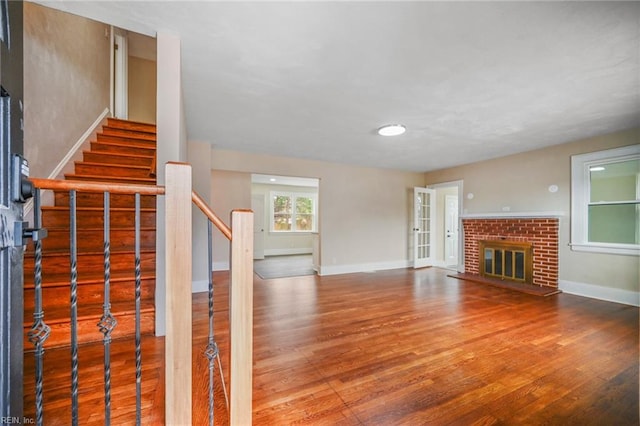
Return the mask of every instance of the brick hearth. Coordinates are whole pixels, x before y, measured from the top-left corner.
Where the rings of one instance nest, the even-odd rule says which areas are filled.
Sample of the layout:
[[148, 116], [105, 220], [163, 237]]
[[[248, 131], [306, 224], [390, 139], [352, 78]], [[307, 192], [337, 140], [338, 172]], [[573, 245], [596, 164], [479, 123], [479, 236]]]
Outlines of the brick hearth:
[[483, 240], [503, 240], [523, 242], [530, 242], [533, 246], [533, 284], [558, 288], [558, 240], [559, 222], [558, 218], [544, 218], [463, 218], [465, 267], [465, 272], [474, 275], [480, 275], [480, 257], [478, 241]]

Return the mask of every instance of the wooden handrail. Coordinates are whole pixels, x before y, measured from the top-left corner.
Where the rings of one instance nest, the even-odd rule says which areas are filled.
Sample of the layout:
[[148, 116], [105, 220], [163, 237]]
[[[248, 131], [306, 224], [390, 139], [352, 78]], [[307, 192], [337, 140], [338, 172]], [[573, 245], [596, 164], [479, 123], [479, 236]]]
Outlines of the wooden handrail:
[[90, 182], [75, 180], [59, 180], [34, 178], [29, 179], [36, 188], [48, 190], [62, 190], [64, 191], [75, 190], [83, 192], [107, 192], [121, 194], [133, 194], [138, 193], [142, 195], [162, 195], [166, 192], [164, 186], [148, 185], [126, 184], [119, 184], [96, 182]]
[[230, 227], [228, 226], [214, 213], [201, 196], [194, 191], [192, 191], [191, 195], [192, 201], [203, 213], [224, 235], [228, 240], [232, 241], [232, 232]]
[[149, 176], [155, 177], [156, 176], [157, 160], [157, 151], [154, 151], [154, 153], [151, 165], [150, 166]]

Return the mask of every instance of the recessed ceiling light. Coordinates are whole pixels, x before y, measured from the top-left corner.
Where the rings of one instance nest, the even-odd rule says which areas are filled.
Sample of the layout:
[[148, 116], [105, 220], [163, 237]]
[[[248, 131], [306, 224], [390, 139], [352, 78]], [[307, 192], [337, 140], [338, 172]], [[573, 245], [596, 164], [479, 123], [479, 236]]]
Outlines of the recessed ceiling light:
[[269, 181], [271, 182], [275, 182], [276, 180], [276, 178], [270, 178]]
[[380, 127], [377, 131], [379, 135], [386, 136], [397, 136], [402, 134], [406, 132], [406, 128], [404, 125], [398, 124], [391, 124]]
[[591, 167], [589, 170], [593, 172], [600, 171], [604, 171], [605, 169], [605, 167], [599, 166], [594, 166], [596, 167]]

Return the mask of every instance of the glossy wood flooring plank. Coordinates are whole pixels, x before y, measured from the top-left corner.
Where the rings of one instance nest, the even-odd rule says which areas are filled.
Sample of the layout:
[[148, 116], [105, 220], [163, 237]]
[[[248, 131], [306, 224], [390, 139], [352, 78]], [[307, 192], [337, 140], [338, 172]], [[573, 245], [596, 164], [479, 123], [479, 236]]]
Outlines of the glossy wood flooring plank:
[[[432, 268], [322, 277], [312, 276], [267, 280], [255, 279], [253, 420], [255, 425], [407, 425], [488, 424], [638, 425], [639, 308], [563, 294], [543, 298], [449, 278], [443, 270]], [[193, 299], [194, 425], [207, 425], [208, 362], [204, 356], [208, 323], [206, 294], [196, 294]], [[143, 339], [143, 424], [161, 424], [163, 419], [163, 339], [147, 338]], [[102, 423], [101, 344], [92, 349], [81, 347], [81, 382], [88, 387], [81, 391], [81, 425]], [[134, 370], [131, 342], [114, 343], [112, 365], [114, 376], [113, 424], [129, 424], [135, 416], [131, 403], [136, 396], [127, 380]], [[45, 379], [46, 424], [65, 424], [68, 417], [68, 379], [62, 379], [70, 359], [48, 350], [45, 363], [47, 373], [55, 376]], [[228, 377], [227, 274], [215, 273], [216, 338], [222, 355], [223, 370]], [[216, 425], [227, 423], [223, 392], [216, 365]]]

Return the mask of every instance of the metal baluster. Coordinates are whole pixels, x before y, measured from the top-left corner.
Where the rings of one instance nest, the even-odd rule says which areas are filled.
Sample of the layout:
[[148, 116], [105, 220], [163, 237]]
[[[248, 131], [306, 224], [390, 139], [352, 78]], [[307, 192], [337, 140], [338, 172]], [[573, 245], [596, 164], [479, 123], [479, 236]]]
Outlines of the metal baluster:
[[212, 222], [208, 219], [208, 278], [208, 313], [209, 317], [208, 344], [205, 354], [209, 361], [209, 425], [213, 426], [214, 422], [214, 362], [219, 353], [217, 345], [214, 339], [213, 322], [213, 290], [212, 267]]
[[215, 340], [214, 327], [214, 309], [213, 304], [214, 300], [212, 271], [213, 273], [213, 225], [211, 221], [208, 221], [208, 300], [209, 316], [208, 345], [204, 353], [209, 361], [209, 425], [213, 426], [214, 420], [214, 376], [215, 362], [217, 359], [221, 380], [221, 384], [225, 398], [226, 405], [228, 410], [229, 404], [228, 397], [220, 359], [219, 349]]
[[141, 267], [140, 244], [140, 194], [136, 192], [135, 197], [135, 343], [136, 347], [135, 351], [136, 361], [136, 425], [141, 425], [141, 376], [142, 372], [141, 365], [141, 321], [140, 303], [141, 297]]
[[[50, 334], [50, 328], [44, 321], [44, 316], [42, 296], [42, 242], [40, 238], [34, 238], [35, 258], [34, 285], [34, 322], [31, 329], [28, 334], [29, 341], [35, 346], [35, 373], [36, 395], [35, 402], [36, 408], [35, 419], [36, 425], [43, 426], [43, 369], [44, 343]], [[41, 223], [40, 190], [36, 188], [34, 196], [34, 229], [41, 229]]]
[[117, 319], [111, 314], [110, 293], [110, 196], [109, 192], [104, 192], [104, 222], [103, 226], [104, 232], [104, 293], [103, 314], [98, 324], [99, 330], [103, 333], [104, 357], [104, 385], [105, 425], [110, 425], [111, 415], [111, 377], [110, 354], [111, 333], [117, 324]]
[[70, 215], [70, 276], [71, 280], [70, 293], [71, 315], [71, 366], [72, 370], [71, 375], [72, 382], [71, 391], [71, 405], [72, 425], [78, 426], [78, 332], [77, 327], [78, 323], [77, 308], [77, 236], [76, 209], [76, 190], [70, 190], [70, 207], [69, 211]]

